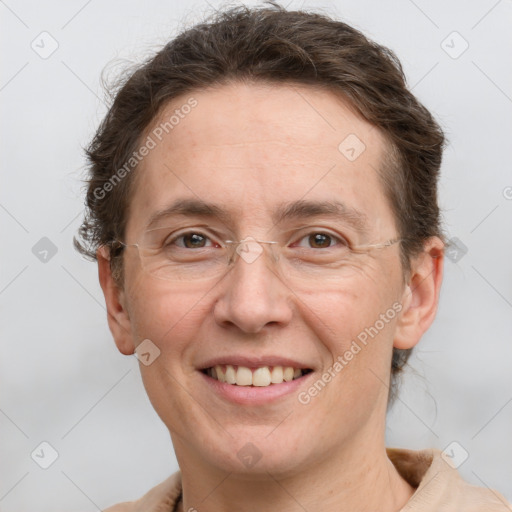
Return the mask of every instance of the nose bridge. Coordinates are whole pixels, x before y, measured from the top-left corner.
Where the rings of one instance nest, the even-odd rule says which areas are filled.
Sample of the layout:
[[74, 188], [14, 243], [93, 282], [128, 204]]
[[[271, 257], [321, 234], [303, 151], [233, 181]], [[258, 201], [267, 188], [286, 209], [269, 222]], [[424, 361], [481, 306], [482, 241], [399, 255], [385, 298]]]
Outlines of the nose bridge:
[[244, 332], [257, 332], [268, 324], [286, 324], [291, 318], [292, 314], [288, 294], [284, 285], [277, 276], [277, 272], [271, 267], [276, 259], [277, 245], [270, 241], [259, 241], [249, 237], [239, 242], [232, 242], [232, 266], [226, 281], [226, 286], [215, 307], [215, 316], [218, 323], [237, 325]]
[[232, 252], [230, 256], [229, 262], [234, 263], [238, 259], [242, 259], [246, 264], [251, 264], [261, 257], [265, 257], [264, 253], [267, 252], [266, 256], [270, 258], [270, 261], [277, 261], [279, 249], [277, 241], [264, 240], [260, 240], [249, 236], [238, 242], [228, 240], [226, 242], [232, 246]]

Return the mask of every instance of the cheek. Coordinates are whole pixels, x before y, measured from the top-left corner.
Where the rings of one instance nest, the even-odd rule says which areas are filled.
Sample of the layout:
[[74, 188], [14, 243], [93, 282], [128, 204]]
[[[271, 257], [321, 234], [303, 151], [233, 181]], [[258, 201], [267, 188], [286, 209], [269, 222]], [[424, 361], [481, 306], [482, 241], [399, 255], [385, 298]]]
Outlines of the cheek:
[[374, 408], [368, 404], [376, 404], [387, 391], [390, 373], [393, 339], [396, 322], [396, 310], [392, 308], [395, 303], [390, 293], [387, 298], [371, 292], [374, 288], [362, 289], [356, 292], [325, 295], [321, 297], [322, 306], [316, 310], [321, 322], [315, 323], [318, 327], [315, 334], [322, 342], [322, 348], [325, 353], [325, 365], [321, 376], [322, 380], [329, 379], [325, 400], [318, 401], [318, 406], [326, 413], [333, 412], [343, 417], [349, 410], [354, 423], [363, 422], [364, 417]]
[[130, 306], [132, 332], [137, 344], [148, 338], [159, 350], [158, 356], [148, 365], [139, 363], [142, 380], [148, 396], [155, 410], [162, 420], [171, 430], [183, 436], [188, 435], [181, 419], [188, 418], [193, 423], [202, 419], [200, 412], [190, 407], [191, 394], [193, 390], [187, 387], [188, 378], [195, 370], [186, 362], [191, 360], [190, 354], [194, 349], [194, 340], [198, 339], [198, 333], [204, 320], [205, 310], [207, 299], [204, 295], [191, 292], [173, 290], [169, 283], [151, 279], [141, 279], [137, 285], [132, 287]]
[[[346, 405], [355, 403], [361, 397], [361, 393], [375, 397], [385, 389], [384, 383], [389, 378], [392, 347], [397, 313], [393, 306], [397, 307], [398, 287], [398, 273], [390, 268], [385, 273], [377, 261], [358, 267], [353, 279], [340, 283], [338, 289], [326, 290], [322, 289], [303, 297], [303, 305], [300, 314], [314, 330], [315, 337], [321, 341], [320, 347], [324, 354], [324, 370], [336, 374], [336, 383], [331, 389], [344, 390]], [[338, 399], [334, 393], [331, 398], [335, 403]], [[333, 368], [337, 360], [339, 365]]]
[[199, 327], [207, 298], [203, 294], [181, 285], [178, 287], [172, 283], [144, 276], [139, 276], [134, 279], [129, 291], [130, 301], [129, 309], [132, 332], [137, 344], [144, 339], [149, 339], [158, 346], [164, 356], [168, 353], [175, 353], [184, 349], [189, 341], [193, 336], [193, 330]]
[[328, 337], [339, 339], [339, 335], [343, 335], [343, 339], [355, 336], [366, 327], [373, 324], [379, 319], [379, 315], [386, 312], [396, 300], [399, 295], [396, 285], [396, 280], [392, 272], [386, 272], [376, 263], [369, 265], [354, 267], [352, 277], [328, 286], [322, 286], [315, 291], [304, 292], [300, 295], [301, 301], [304, 305], [303, 315], [311, 317], [311, 322], [316, 315], [318, 324], [324, 327]]

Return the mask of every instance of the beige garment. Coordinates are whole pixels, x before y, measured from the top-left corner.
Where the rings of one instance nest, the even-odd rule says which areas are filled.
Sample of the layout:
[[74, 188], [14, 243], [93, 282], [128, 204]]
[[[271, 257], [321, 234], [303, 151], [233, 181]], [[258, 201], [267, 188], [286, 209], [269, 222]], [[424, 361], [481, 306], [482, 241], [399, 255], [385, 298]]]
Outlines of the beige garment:
[[[456, 469], [452, 468], [441, 456], [441, 451], [433, 449], [417, 451], [394, 448], [387, 448], [387, 455], [402, 476], [416, 491], [406, 505], [398, 512], [512, 512], [512, 507], [500, 493], [490, 489], [473, 486], [465, 482], [460, 476]], [[136, 501], [122, 503], [109, 508], [104, 512], [174, 512], [181, 493], [181, 474], [177, 472]]]

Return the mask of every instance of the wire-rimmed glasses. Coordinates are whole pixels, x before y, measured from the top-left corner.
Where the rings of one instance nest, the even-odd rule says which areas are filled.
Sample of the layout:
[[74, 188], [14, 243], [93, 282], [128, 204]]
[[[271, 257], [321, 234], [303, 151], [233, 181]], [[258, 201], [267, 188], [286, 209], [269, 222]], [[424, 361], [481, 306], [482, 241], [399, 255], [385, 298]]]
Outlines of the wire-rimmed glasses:
[[326, 281], [341, 279], [350, 274], [361, 263], [361, 259], [371, 254], [375, 250], [392, 246], [403, 239], [395, 238], [379, 243], [352, 245], [344, 237], [329, 230], [308, 227], [309, 231], [299, 230], [290, 238], [288, 234], [280, 234], [279, 241], [260, 240], [249, 236], [240, 241], [227, 239], [220, 234], [203, 227], [179, 229], [175, 226], [157, 228], [146, 231], [139, 242], [130, 244], [117, 240], [112, 243], [121, 248], [136, 248], [139, 255], [141, 265], [145, 272], [158, 279], [177, 282], [189, 282], [206, 281], [222, 277], [239, 259], [250, 265], [259, 260], [267, 247], [270, 257], [265, 261], [285, 278], [293, 280]]

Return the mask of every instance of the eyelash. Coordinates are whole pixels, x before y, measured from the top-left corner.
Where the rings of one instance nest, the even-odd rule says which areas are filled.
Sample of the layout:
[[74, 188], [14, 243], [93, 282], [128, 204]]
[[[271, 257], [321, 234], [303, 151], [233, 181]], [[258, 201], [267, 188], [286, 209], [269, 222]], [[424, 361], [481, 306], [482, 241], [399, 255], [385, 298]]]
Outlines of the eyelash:
[[[324, 235], [331, 238], [332, 241], [336, 241], [340, 244], [345, 247], [350, 247], [350, 243], [343, 237], [336, 235], [327, 231], [317, 230], [313, 230], [304, 235], [300, 238], [294, 244], [314, 235]], [[164, 242], [163, 246], [168, 246], [174, 244], [178, 240], [182, 239], [187, 236], [192, 235], [198, 235], [210, 241], [212, 245], [206, 247], [210, 247], [214, 244], [212, 239], [207, 235], [199, 231], [188, 231], [175, 236], [168, 241]], [[178, 245], [179, 248], [188, 249], [183, 245]], [[334, 246], [330, 244], [327, 248], [331, 248]], [[313, 249], [315, 248], [308, 247], [308, 249]], [[200, 249], [206, 248], [204, 247], [200, 247]]]

